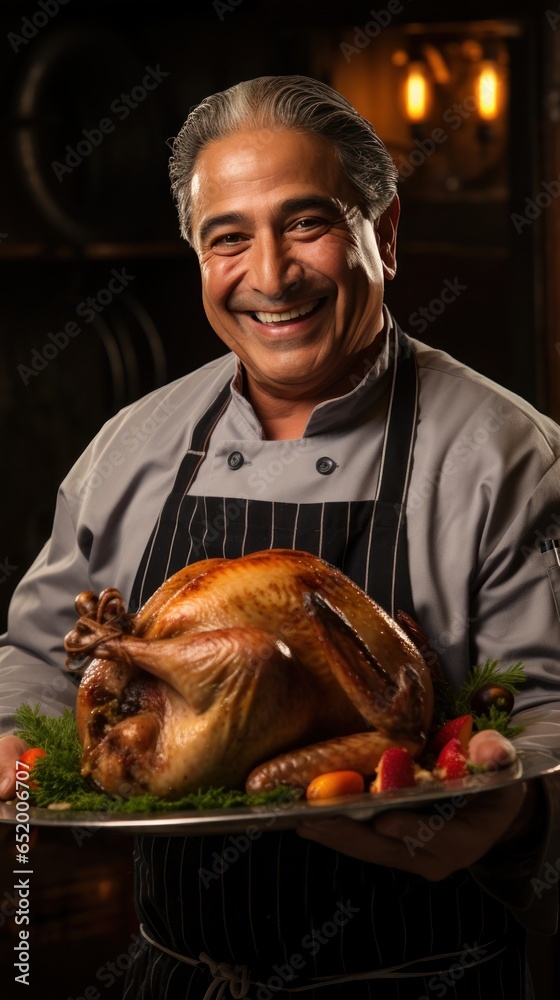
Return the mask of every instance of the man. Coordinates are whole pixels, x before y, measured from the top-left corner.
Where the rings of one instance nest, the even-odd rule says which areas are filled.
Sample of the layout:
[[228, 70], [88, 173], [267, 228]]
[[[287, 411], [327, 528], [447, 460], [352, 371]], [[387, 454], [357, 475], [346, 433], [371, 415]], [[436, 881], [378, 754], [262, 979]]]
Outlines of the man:
[[[553, 739], [560, 713], [560, 623], [552, 590], [558, 584], [535, 540], [548, 534], [559, 491], [560, 431], [524, 402], [451, 359], [403, 335], [383, 305], [383, 281], [394, 279], [398, 209], [395, 166], [372, 128], [332, 89], [305, 77], [256, 79], [209, 98], [192, 112], [174, 145], [171, 174], [183, 232], [199, 256], [205, 309], [214, 330], [232, 353], [137, 403], [110, 421], [78, 462], [61, 488], [52, 539], [14, 596], [2, 668], [0, 694], [7, 731], [15, 704], [40, 698], [46, 710], [73, 703], [75, 690], [62, 673], [62, 638], [73, 623], [72, 599], [81, 590], [117, 586], [135, 610], [174, 570], [209, 555], [233, 557], [268, 547], [295, 547], [315, 552], [342, 569], [393, 614], [402, 608], [416, 617], [438, 651], [449, 683], [459, 685], [474, 662], [524, 660], [529, 678], [519, 702], [533, 739]], [[546, 858], [556, 859], [554, 799], [558, 786], [552, 781], [521, 782], [464, 801], [420, 839], [426, 815], [395, 810], [364, 824], [348, 820], [305, 824], [296, 832], [259, 834], [232, 862], [228, 838], [140, 838], [136, 852], [139, 915], [148, 947], [139, 950], [124, 995], [133, 998], [224, 995], [266, 997], [301, 989], [304, 996], [416, 998], [453, 987], [457, 997], [528, 997], [522, 923], [552, 934], [555, 924], [555, 891], [537, 894], [532, 888]], [[496, 761], [508, 750], [497, 733], [480, 740], [478, 758]], [[11, 767], [21, 747], [9, 734], [0, 744], [7, 795]], [[127, 448], [133, 426], [151, 427], [138, 447]], [[112, 466], [102, 488], [95, 473], [101, 461]]]

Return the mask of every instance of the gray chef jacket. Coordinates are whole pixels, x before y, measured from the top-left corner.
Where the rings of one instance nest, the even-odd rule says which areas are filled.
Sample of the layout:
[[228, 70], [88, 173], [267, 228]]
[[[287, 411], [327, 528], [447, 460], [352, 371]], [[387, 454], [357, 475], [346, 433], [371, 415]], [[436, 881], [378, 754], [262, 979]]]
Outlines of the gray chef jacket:
[[[300, 440], [265, 441], [259, 420], [242, 391], [242, 371], [234, 354], [227, 354], [122, 410], [104, 426], [64, 480], [58, 495], [52, 536], [15, 592], [0, 655], [0, 733], [12, 730], [14, 709], [22, 702], [39, 701], [44, 711], [55, 714], [75, 703], [75, 683], [64, 671], [63, 637], [75, 623], [74, 598], [80, 591], [117, 587], [127, 601], [147, 541], [190, 441], [192, 427], [228, 381], [233, 399], [215, 428], [191, 491], [195, 495], [320, 504], [328, 502], [369, 499], [385, 445], [385, 421], [391, 369], [391, 338], [387, 336], [375, 364], [366, 364], [348, 394], [316, 405]], [[528, 730], [519, 743], [560, 746], [560, 569], [551, 552], [541, 553], [540, 542], [560, 534], [560, 428], [525, 401], [439, 351], [412, 339], [418, 370], [418, 417], [407, 508], [409, 570], [416, 617], [436, 650], [451, 684], [460, 685], [470, 667], [492, 657], [506, 665], [522, 659], [529, 678], [516, 702]], [[550, 934], [555, 929], [556, 889], [535, 894], [529, 881], [560, 861], [560, 825], [557, 820], [558, 780], [546, 780], [551, 816], [546, 845], [520, 879], [512, 878], [510, 859], [474, 866], [473, 873], [487, 889], [508, 904], [522, 923]], [[216, 527], [210, 520], [195, 557], [205, 559], [205, 540]], [[223, 519], [239, 516], [240, 509], [223, 508]], [[268, 545], [275, 546], [273, 517]], [[394, 321], [386, 312], [386, 334]]]

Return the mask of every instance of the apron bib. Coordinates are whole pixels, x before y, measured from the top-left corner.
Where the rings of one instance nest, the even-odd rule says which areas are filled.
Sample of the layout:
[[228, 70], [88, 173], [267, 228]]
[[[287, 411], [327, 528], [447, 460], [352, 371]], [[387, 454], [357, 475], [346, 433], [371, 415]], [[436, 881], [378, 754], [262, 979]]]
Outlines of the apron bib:
[[372, 500], [317, 504], [295, 504], [233, 498], [197, 497], [188, 493], [204, 460], [212, 433], [232, 397], [228, 383], [194, 428], [189, 448], [178, 472], [172, 491], [164, 505], [142, 558], [131, 595], [130, 608], [136, 611], [166, 579], [189, 563], [213, 556], [238, 557], [260, 549], [275, 547], [301, 548], [317, 555], [341, 569], [393, 616], [396, 610], [413, 611], [406, 545], [405, 501], [411, 472], [418, 398], [416, 366], [410, 344], [403, 334], [395, 330], [394, 358], [381, 466], [376, 486], [372, 483]]
[[[377, 997], [381, 1000], [419, 1000], [434, 996], [525, 999], [522, 932], [503, 906], [483, 893], [466, 869], [435, 885], [405, 872], [360, 862], [298, 837], [293, 831], [263, 831], [248, 827], [244, 834], [207, 837], [139, 838], [135, 848], [137, 910], [150, 945], [143, 939], [129, 975], [125, 996], [130, 1000], [178, 1000], [230, 996], [266, 1000], [291, 996], [295, 987], [305, 988], [302, 998], [324, 1000]], [[279, 503], [230, 497], [201, 497], [189, 493], [213, 432], [231, 397], [228, 383], [195, 427], [189, 447], [142, 558], [130, 600], [134, 611], [172, 574], [187, 564], [213, 556], [233, 558], [266, 548], [299, 548], [317, 555], [341, 569], [392, 615], [401, 609], [414, 616], [407, 558], [405, 502], [412, 464], [418, 393], [416, 366], [409, 340], [396, 329], [381, 468], [370, 500], [317, 504]], [[317, 986], [312, 979], [366, 973], [379, 977]], [[246, 973], [230, 971], [242, 965]]]

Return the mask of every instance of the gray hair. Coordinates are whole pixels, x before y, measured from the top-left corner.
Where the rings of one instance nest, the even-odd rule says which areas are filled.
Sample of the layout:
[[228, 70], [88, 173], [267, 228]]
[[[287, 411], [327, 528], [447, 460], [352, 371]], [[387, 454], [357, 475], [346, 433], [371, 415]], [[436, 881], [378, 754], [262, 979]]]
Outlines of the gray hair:
[[396, 193], [398, 172], [388, 151], [369, 122], [360, 115], [344, 97], [327, 85], [310, 77], [294, 76], [265, 76], [240, 83], [222, 92], [209, 96], [193, 109], [172, 145], [170, 164], [171, 189], [178, 209], [181, 235], [192, 244], [193, 240], [191, 216], [191, 185], [197, 157], [208, 143], [231, 136], [237, 131], [291, 129], [320, 136], [333, 144], [344, 175], [358, 193], [362, 208], [373, 222], [388, 208]]

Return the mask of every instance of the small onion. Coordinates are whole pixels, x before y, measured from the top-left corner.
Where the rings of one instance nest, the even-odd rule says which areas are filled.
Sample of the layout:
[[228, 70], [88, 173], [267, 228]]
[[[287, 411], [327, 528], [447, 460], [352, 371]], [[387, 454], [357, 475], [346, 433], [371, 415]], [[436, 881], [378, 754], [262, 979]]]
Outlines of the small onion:
[[514, 701], [514, 694], [506, 688], [495, 684], [489, 684], [479, 689], [473, 696], [471, 700], [471, 704], [473, 711], [479, 714], [485, 713], [493, 706], [509, 715], [513, 709]]

